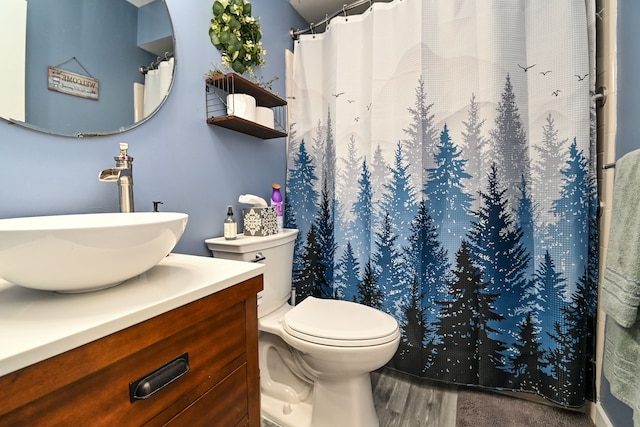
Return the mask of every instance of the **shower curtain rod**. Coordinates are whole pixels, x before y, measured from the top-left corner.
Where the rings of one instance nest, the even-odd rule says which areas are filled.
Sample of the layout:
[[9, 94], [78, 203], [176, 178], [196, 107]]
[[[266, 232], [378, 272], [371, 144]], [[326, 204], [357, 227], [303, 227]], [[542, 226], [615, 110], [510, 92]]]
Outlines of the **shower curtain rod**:
[[163, 57], [158, 56], [156, 61], [151, 62], [150, 66], [148, 67], [144, 66], [140, 66], [139, 70], [140, 70], [141, 74], [145, 75], [149, 72], [148, 71], [157, 69], [160, 63], [168, 60], [174, 56], [173, 52], [165, 52]]
[[[327, 14], [325, 18], [318, 23], [311, 23], [309, 28], [303, 29], [295, 29], [292, 27], [289, 32], [290, 36], [293, 40], [297, 40], [298, 36], [309, 32], [314, 33], [314, 30], [320, 26], [325, 25], [325, 29], [329, 21], [335, 17], [344, 14], [344, 16], [347, 16], [347, 11], [367, 4], [371, 5], [376, 2], [382, 1], [384, 0], [358, 0], [352, 3], [343, 5], [342, 9], [338, 10], [330, 15]], [[385, 0], [388, 2], [389, 0]]]

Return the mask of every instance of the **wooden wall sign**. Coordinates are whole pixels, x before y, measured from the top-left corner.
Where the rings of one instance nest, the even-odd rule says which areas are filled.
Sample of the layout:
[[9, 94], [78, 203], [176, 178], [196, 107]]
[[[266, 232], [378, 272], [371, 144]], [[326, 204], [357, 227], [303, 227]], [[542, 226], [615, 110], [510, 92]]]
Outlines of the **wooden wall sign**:
[[96, 100], [98, 99], [99, 89], [99, 81], [92, 77], [86, 76], [49, 66], [48, 69], [48, 89], [75, 96]]

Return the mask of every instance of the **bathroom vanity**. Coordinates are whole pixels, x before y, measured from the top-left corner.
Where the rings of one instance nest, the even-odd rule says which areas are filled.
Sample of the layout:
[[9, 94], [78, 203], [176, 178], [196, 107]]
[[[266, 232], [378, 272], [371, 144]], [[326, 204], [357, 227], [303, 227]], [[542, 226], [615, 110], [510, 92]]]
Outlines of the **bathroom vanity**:
[[262, 289], [264, 265], [203, 257], [171, 254], [150, 270], [111, 289], [81, 294], [61, 294], [22, 288], [0, 280], [0, 425], [119, 425], [260, 426], [259, 374], [258, 367], [257, 293]]

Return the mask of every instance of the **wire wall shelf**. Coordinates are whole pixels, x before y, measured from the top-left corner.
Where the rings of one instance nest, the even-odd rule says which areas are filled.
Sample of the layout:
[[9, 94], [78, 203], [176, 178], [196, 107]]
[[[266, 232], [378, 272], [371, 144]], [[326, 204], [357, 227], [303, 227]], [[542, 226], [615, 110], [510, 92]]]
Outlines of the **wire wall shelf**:
[[[230, 129], [263, 139], [269, 139], [287, 136], [286, 130], [287, 114], [287, 102], [263, 88], [244, 78], [234, 73], [229, 73], [206, 79], [206, 103], [207, 123]], [[236, 110], [228, 109], [227, 96], [233, 94], [246, 94], [255, 98], [257, 107], [265, 107], [273, 110], [274, 122], [273, 127], [253, 121], [228, 112]]]

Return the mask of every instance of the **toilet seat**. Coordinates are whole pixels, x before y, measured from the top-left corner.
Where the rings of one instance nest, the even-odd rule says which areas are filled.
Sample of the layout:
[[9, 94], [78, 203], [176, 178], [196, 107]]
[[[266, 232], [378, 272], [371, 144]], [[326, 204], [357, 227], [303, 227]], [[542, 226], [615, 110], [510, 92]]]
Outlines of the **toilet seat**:
[[388, 343], [397, 338], [399, 334], [398, 325], [395, 319], [388, 314], [364, 305], [346, 301], [308, 297], [299, 304], [284, 314], [282, 323], [284, 331], [296, 338], [318, 344], [341, 347], [358, 347], [373, 346]]

